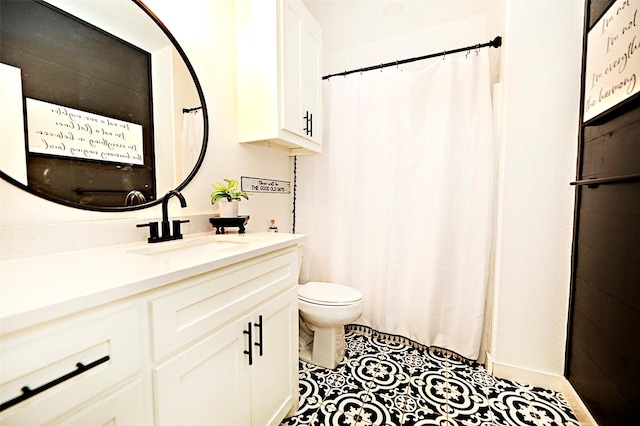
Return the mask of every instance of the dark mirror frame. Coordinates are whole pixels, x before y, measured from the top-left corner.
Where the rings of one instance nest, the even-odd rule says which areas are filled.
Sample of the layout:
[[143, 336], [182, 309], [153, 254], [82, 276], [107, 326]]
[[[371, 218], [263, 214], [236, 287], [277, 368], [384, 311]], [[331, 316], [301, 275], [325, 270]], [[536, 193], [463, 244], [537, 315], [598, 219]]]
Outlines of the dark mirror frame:
[[[193, 169], [183, 182], [175, 188], [178, 192], [184, 189], [195, 176], [202, 164], [205, 156], [208, 143], [209, 130], [208, 121], [208, 115], [204, 95], [201, 86], [194, 70], [184, 51], [175, 38], [168, 29], [156, 15], [143, 3], [139, 0], [130, 0], [143, 10], [147, 16], [154, 21], [172, 43], [174, 47], [181, 57], [189, 71], [200, 99], [201, 111], [203, 115], [203, 139], [200, 154]], [[128, 206], [107, 207], [86, 205], [73, 202], [41, 193], [23, 184], [0, 170], [0, 178], [27, 192], [44, 199], [69, 207], [86, 210], [108, 212], [119, 212], [139, 210], [157, 205], [162, 203], [164, 196], [158, 196], [157, 199], [143, 204]]]

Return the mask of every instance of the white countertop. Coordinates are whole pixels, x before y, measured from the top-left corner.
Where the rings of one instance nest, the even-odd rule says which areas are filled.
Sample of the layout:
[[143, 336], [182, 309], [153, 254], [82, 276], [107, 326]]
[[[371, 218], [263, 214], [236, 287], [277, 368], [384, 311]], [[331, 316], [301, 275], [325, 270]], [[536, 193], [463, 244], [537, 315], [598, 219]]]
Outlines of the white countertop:
[[[255, 233], [219, 235], [208, 233], [187, 235], [181, 240], [149, 244], [145, 242], [112, 246], [4, 261], [0, 262], [0, 334], [8, 333], [65, 315], [70, 314], [161, 287], [179, 280], [210, 271], [293, 245], [302, 244], [306, 239], [305, 235], [281, 233]], [[174, 246], [198, 245], [216, 241], [221, 243], [219, 248], [210, 249], [203, 245], [200, 250], [191, 248], [151, 255], [139, 253], [146, 251], [167, 250]]]

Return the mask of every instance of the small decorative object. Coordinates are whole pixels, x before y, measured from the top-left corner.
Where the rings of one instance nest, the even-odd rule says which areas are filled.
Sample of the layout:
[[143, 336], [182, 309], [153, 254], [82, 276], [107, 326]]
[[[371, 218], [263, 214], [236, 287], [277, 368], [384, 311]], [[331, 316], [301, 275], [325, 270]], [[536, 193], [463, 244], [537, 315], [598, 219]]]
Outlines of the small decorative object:
[[276, 225], [275, 224], [275, 219], [271, 219], [271, 224], [269, 228], [268, 227], [268, 232], [278, 233], [278, 229]]
[[238, 190], [238, 181], [231, 179], [223, 179], [226, 184], [219, 182], [211, 185], [215, 189], [211, 194], [211, 203], [213, 204], [218, 201], [219, 211], [219, 217], [238, 217], [238, 203], [242, 198], [249, 199], [248, 193]]
[[238, 234], [245, 234], [245, 227], [250, 217], [251, 216], [245, 215], [232, 218], [225, 218], [217, 216], [209, 219], [209, 220], [212, 225], [216, 230], [216, 234], [225, 234], [226, 232], [225, 227], [229, 228], [232, 227], [238, 227]]

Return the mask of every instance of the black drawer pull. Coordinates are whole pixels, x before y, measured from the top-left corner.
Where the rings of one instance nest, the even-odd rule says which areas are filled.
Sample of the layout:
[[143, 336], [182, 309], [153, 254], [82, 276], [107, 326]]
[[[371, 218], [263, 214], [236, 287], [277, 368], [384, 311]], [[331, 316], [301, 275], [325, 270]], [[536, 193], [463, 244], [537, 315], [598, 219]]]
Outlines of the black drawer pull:
[[27, 385], [21, 389], [23, 393], [17, 397], [0, 404], [0, 412], [5, 410], [13, 406], [49, 389], [89, 370], [99, 365], [109, 361], [110, 357], [108, 355], [87, 365], [82, 364], [80, 362], [76, 364], [77, 369], [54, 380], [34, 389], [30, 389]]

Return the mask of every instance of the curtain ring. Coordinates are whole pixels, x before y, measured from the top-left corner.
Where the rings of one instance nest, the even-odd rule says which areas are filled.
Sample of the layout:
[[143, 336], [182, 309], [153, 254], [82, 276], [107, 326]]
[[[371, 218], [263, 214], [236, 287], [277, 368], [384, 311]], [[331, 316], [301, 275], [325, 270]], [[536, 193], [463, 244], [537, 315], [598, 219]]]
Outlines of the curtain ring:
[[380, 70], [382, 73], [384, 66], [383, 68], [383, 63], [381, 63], [380, 66]]
[[443, 60], [445, 60], [446, 56], [446, 49], [443, 53]]
[[346, 79], [347, 73], [346, 69], [343, 74], [343, 75]]
[[477, 56], [479, 53], [479, 44], [480, 43], [476, 44], [476, 47], [475, 52]]

